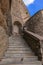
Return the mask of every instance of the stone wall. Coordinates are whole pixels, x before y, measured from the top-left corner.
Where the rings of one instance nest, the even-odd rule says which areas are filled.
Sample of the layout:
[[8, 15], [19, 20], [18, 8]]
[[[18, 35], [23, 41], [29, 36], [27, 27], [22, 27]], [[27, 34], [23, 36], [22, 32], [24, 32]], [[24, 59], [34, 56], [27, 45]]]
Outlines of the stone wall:
[[12, 21], [11, 12], [9, 11], [5, 13], [6, 18], [7, 28], [7, 30], [8, 28], [7, 33], [9, 36], [12, 35]]
[[[6, 16], [2, 13], [4, 13], [4, 9], [3, 12], [1, 6], [2, 8], [1, 3], [0, 1], [0, 62], [1, 60], [2, 59], [4, 54], [7, 49], [8, 45], [8, 35], [7, 37], [8, 28], [6, 20]], [[2, 1], [3, 0], [1, 0], [1, 1]]]
[[[27, 42], [28, 45], [30, 46], [31, 49], [34, 53], [37, 56], [39, 61], [42, 61], [41, 44], [40, 44], [40, 40], [38, 38], [33, 35], [31, 33], [29, 33], [28, 29], [27, 31], [25, 31], [25, 27], [23, 32], [24, 34], [23, 35], [24, 40]], [[28, 31], [28, 32], [27, 32]]]
[[25, 25], [29, 31], [33, 32], [39, 35], [43, 36], [43, 16], [42, 12], [43, 10], [42, 10], [38, 12], [25, 23]]
[[30, 18], [30, 15], [29, 15], [24, 3], [22, 0], [12, 0], [11, 8], [12, 18], [12, 24], [16, 21], [18, 21], [23, 25], [25, 22], [26, 21]]
[[1, 0], [0, 5], [1, 3], [1, 10], [4, 16], [5, 16], [7, 27], [7, 34], [10, 35], [12, 34], [12, 23], [11, 10], [11, 4], [10, 0]]
[[9, 0], [1, 0], [1, 8], [3, 13], [4, 13], [9, 10]]
[[2, 26], [6, 31], [7, 33], [7, 25], [5, 16], [3, 15], [1, 9], [0, 10], [0, 26]]
[[3, 27], [0, 26], [0, 62], [3, 57], [3, 54], [4, 56], [6, 49], [7, 51], [8, 43], [8, 36], [7, 36], [5, 31]]
[[[24, 29], [26, 27], [26, 29], [31, 32], [35, 35], [35, 34], [39, 36], [38, 38], [39, 39], [39, 43], [38, 44], [40, 43], [40, 45], [42, 50], [41, 53], [42, 52], [42, 62], [43, 62], [43, 47], [42, 46], [43, 46], [43, 42], [42, 42], [43, 41], [43, 10], [38, 11], [34, 16], [31, 17], [30, 19], [26, 21], [25, 25], [24, 25]], [[25, 36], [29, 44], [29, 41], [31, 42], [34, 41], [34, 38], [32, 38], [33, 40], [32, 41], [31, 40], [29, 40], [30, 36], [27, 35], [26, 33], [27, 37]], [[36, 45], [35, 46], [33, 45], [34, 43], [37, 44], [37, 43], [34, 42], [33, 44], [30, 43], [31, 46], [34, 46], [33, 48], [36, 47]], [[40, 37], [41, 37], [41, 40]]]

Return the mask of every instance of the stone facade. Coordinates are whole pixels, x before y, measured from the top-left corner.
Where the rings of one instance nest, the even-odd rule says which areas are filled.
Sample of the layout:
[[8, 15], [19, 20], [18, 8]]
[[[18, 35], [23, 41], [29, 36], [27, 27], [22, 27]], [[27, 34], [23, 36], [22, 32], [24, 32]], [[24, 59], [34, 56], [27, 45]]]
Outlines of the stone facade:
[[25, 27], [26, 25], [29, 31], [30, 29], [30, 31], [35, 33], [41, 36], [43, 36], [43, 10], [42, 10], [38, 12], [26, 22]]
[[24, 24], [26, 20], [28, 20], [30, 16], [29, 15], [25, 6], [22, 0], [12, 0], [11, 10], [12, 16], [12, 25], [15, 21], [19, 21], [22, 25]]
[[[25, 6], [22, 0], [12, 0], [12, 3], [11, 0], [2, 0], [0, 1], [1, 7], [0, 8], [2, 12], [5, 17], [7, 26], [7, 31], [9, 36], [10, 35], [12, 34], [12, 25], [15, 21], [19, 21], [22, 25], [27, 21], [25, 20], [28, 20], [30, 16], [29, 15]], [[11, 16], [12, 13], [12, 18]], [[10, 9], [10, 7], [11, 7], [11, 8]], [[24, 11], [24, 12], [23, 13], [23, 11]]]

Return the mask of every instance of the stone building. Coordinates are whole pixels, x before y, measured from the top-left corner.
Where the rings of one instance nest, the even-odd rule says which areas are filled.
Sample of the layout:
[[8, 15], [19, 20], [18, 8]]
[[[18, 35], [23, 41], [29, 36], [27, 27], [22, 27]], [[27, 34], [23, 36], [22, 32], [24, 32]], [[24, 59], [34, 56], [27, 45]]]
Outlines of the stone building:
[[[24, 0], [12, 0], [11, 7], [12, 20], [13, 30], [13, 32], [15, 32], [15, 28], [14, 24], [18, 25], [19, 26], [18, 23], [22, 25], [23, 26], [26, 21], [30, 18], [30, 15], [29, 15], [25, 5], [23, 1]], [[19, 30], [17, 29], [18, 27], [17, 28], [16, 26], [16, 30]], [[20, 26], [19, 28], [21, 28]]]
[[41, 36], [43, 36], [43, 10], [38, 11], [34, 16], [33, 16], [28, 20], [27, 21], [25, 24], [26, 27], [27, 25], [27, 29], [31, 31], [32, 32], [33, 32]]
[[[23, 25], [26, 21], [27, 20], [28, 20], [30, 16], [29, 15], [25, 6], [25, 5], [22, 0], [1, 0], [0, 4], [1, 2], [1, 9], [3, 14], [6, 18], [6, 20], [8, 31], [8, 35], [11, 35], [12, 33], [12, 24], [14, 24], [14, 22], [18, 22], [17, 21], [21, 23]], [[12, 14], [12, 18], [11, 16]]]
[[12, 0], [11, 8], [12, 20], [12, 24], [17, 21], [21, 23], [23, 25], [24, 24], [26, 20], [28, 20], [30, 16], [29, 15], [24, 3], [23, 0]]

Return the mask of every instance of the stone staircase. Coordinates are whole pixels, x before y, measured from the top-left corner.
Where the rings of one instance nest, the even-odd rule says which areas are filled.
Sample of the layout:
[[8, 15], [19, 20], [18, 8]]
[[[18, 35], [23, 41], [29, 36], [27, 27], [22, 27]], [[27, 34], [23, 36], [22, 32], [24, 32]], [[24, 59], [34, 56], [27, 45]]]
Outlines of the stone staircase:
[[34, 54], [26, 43], [22, 38], [20, 35], [11, 35], [13, 36], [9, 37], [9, 45], [7, 51], [6, 50], [5, 55], [0, 63], [0, 65], [42, 65], [41, 61], [38, 61], [37, 55], [36, 57]]

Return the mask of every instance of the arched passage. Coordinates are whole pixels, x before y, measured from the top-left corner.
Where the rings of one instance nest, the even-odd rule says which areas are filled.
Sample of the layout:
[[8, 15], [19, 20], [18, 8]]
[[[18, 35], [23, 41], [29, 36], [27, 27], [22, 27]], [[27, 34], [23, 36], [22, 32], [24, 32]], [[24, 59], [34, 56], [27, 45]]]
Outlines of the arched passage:
[[22, 30], [22, 25], [19, 21], [15, 21], [13, 24], [13, 32], [21, 34]]

